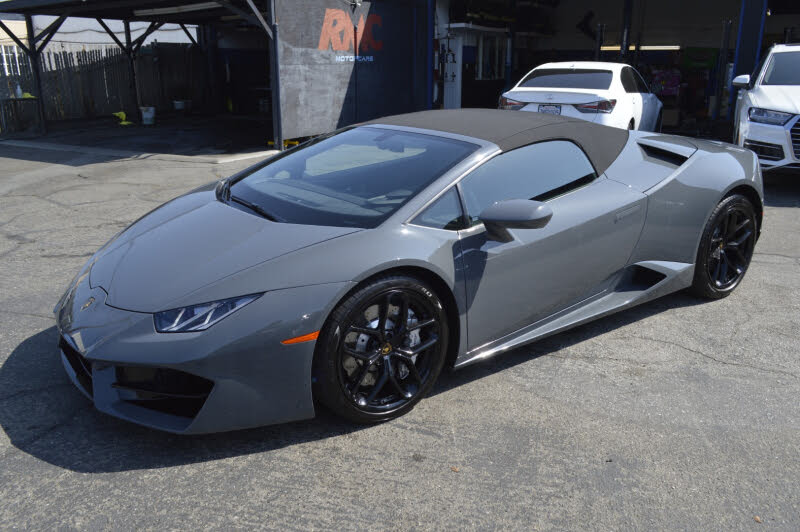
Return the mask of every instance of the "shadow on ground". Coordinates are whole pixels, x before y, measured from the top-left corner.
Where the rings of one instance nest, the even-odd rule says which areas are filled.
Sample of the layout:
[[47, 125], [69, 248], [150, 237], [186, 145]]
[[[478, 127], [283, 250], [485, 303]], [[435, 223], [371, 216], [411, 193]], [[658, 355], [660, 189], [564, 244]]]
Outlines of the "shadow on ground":
[[[62, 468], [78, 472], [97, 473], [168, 467], [263, 452], [369, 429], [345, 422], [326, 412], [321, 412], [316, 419], [288, 424], [220, 434], [188, 437], [171, 435], [140, 427], [99, 413], [71, 384], [64, 373], [57, 350], [57, 330], [51, 327], [28, 338], [16, 347], [0, 369], [0, 425], [14, 446], [33, 457]], [[434, 389], [434, 395], [459, 387], [484, 376], [500, 372], [567, 346], [572, 345], [669, 309], [697, 304], [702, 302], [683, 294], [677, 294], [580, 327], [461, 370], [444, 373]]]
[[446, 373], [441, 376], [431, 395], [442, 393], [489, 375], [497, 373], [565, 348], [575, 345], [665, 311], [672, 309], [710, 303], [705, 300], [699, 299], [684, 292], [678, 292], [639, 306], [623, 311], [541, 340], [467, 367]]
[[[185, 156], [213, 156], [257, 152], [269, 149], [268, 142], [272, 135], [270, 122], [227, 115], [215, 116], [172, 116], [161, 119], [153, 126], [132, 125], [120, 126], [111, 118], [100, 120], [67, 122], [51, 124], [47, 135], [12, 140], [4, 145], [11, 149], [4, 150], [3, 157], [37, 161], [49, 155], [40, 155], [47, 150], [22, 148], [29, 140], [31, 146], [42, 143], [79, 153], [81, 148], [93, 148], [92, 156], [106, 161], [151, 154]], [[66, 161], [75, 156], [59, 156]]]
[[764, 175], [765, 205], [773, 207], [800, 207], [800, 173], [778, 172], [769, 172]]

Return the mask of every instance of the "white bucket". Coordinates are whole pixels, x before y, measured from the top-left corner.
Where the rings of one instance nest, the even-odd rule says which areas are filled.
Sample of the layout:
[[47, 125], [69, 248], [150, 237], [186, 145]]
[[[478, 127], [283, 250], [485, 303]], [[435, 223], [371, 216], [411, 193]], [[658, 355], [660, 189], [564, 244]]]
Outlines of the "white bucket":
[[149, 106], [151, 107], [144, 107], [140, 107], [142, 117], [142, 125], [153, 125], [155, 120], [155, 107]]

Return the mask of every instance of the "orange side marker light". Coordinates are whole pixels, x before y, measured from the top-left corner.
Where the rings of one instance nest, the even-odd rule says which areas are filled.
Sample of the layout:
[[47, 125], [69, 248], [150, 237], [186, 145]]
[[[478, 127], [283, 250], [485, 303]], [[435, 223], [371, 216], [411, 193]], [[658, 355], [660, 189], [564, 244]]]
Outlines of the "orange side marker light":
[[312, 333], [292, 338], [281, 341], [282, 345], [289, 345], [311, 341], [315, 341], [319, 337], [320, 331], [317, 331]]

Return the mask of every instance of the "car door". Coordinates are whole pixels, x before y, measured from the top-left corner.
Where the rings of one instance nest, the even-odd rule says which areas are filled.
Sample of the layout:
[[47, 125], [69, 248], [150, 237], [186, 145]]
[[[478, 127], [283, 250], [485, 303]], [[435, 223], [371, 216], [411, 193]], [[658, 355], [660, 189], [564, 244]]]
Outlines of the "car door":
[[[571, 141], [555, 140], [530, 145], [496, 156], [464, 178], [459, 185], [470, 227], [459, 232], [465, 273], [469, 350], [488, 344], [603, 290], [605, 282], [626, 265], [642, 229], [646, 208], [645, 196], [624, 185], [597, 175], [584, 152]], [[481, 211], [493, 203], [508, 199], [535, 199], [547, 202], [554, 212], [552, 218], [545, 227], [538, 229], [510, 229], [510, 242], [491, 241], [478, 217]]]
[[655, 131], [660, 107], [660, 102], [656, 96], [651, 92], [647, 84], [639, 73], [635, 69], [631, 68], [633, 74], [637, 89], [642, 101], [642, 120], [640, 130], [651, 131]]
[[643, 100], [636, 83], [632, 68], [628, 66], [624, 66], [620, 73], [621, 82], [626, 94], [626, 98], [630, 101], [631, 118], [625, 117], [629, 120], [632, 118], [634, 122], [634, 129], [642, 129], [642, 120]]

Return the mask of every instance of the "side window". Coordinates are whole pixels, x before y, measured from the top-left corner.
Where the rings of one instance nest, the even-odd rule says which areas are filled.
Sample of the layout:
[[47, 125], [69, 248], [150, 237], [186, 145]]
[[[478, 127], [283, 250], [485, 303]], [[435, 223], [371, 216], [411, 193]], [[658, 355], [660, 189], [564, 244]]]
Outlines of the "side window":
[[439, 229], [452, 230], [464, 229], [464, 221], [461, 203], [455, 187], [453, 187], [438, 199], [411, 222], [415, 224]]
[[637, 93], [638, 91], [634, 77], [632, 71], [631, 67], [624, 67], [621, 71], [621, 82], [626, 93]]
[[631, 69], [632, 73], [634, 74], [634, 78], [637, 89], [637, 92], [645, 94], [650, 93], [649, 87], [637, 70]]
[[594, 169], [587, 157], [577, 145], [568, 141], [558, 140], [543, 142], [522, 147], [494, 157], [476, 169], [462, 180], [461, 189], [469, 218], [473, 226], [477, 223], [479, 214], [487, 207], [499, 201], [514, 199], [528, 199], [545, 201], [587, 184], [597, 177]]

